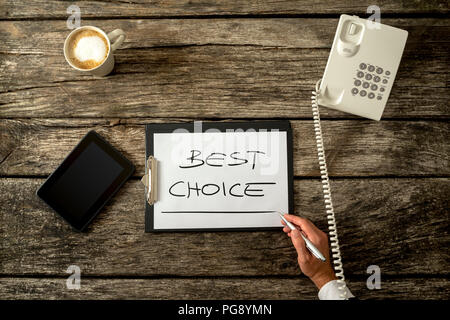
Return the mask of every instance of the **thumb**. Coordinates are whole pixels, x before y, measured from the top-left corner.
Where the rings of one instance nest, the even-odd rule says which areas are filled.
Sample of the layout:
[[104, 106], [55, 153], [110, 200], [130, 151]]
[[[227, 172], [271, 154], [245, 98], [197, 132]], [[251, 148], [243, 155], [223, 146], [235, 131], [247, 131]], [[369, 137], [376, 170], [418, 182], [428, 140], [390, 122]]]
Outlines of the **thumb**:
[[296, 229], [295, 229], [291, 231], [291, 239], [293, 244], [296, 249], [300, 261], [303, 262], [307, 259], [309, 254], [306, 248], [306, 246], [305, 242], [301, 236], [300, 231]]

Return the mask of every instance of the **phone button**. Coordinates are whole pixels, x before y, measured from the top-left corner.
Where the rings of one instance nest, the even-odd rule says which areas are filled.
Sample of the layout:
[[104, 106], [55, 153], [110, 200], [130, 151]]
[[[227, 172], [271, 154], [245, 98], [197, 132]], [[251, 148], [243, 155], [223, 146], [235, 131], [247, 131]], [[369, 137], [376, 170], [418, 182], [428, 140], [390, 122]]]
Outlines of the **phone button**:
[[372, 79], [372, 75], [370, 74], [366, 74], [365, 77], [366, 80], [371, 80]]
[[364, 97], [365, 95], [366, 97], [367, 92], [365, 90], [361, 90], [360, 92], [360, 96]]
[[354, 81], [354, 85], [356, 86], [360, 86], [361, 84], [361, 80], [357, 79]]
[[368, 87], [369, 89], [370, 84], [368, 82], [364, 82], [363, 84], [363, 88], [367, 89]]
[[359, 67], [361, 70], [365, 70], [367, 67], [368, 66], [364, 63], [360, 63]]
[[371, 65], [371, 66], [368, 67], [368, 71], [371, 72], [373, 72], [375, 69], [375, 67]]
[[379, 87], [375, 84], [372, 84], [371, 86], [371, 90], [376, 91], [378, 88]]
[[351, 23], [349, 27], [348, 32], [349, 35], [353, 35], [357, 34], [357, 25], [353, 23]]
[[371, 99], [373, 99], [375, 96], [375, 94], [371, 92], [368, 94], [368, 98]]
[[378, 76], [375, 76], [374, 79], [375, 82], [378, 82], [382, 79]]
[[354, 88], [351, 90], [352, 94], [356, 95], [359, 91], [357, 88]]
[[361, 71], [360, 70], [357, 74], [357, 77], [360, 78], [364, 77], [364, 73]]
[[377, 75], [378, 74], [382, 74], [383, 73], [383, 69], [380, 67], [379, 66], [376, 70]]

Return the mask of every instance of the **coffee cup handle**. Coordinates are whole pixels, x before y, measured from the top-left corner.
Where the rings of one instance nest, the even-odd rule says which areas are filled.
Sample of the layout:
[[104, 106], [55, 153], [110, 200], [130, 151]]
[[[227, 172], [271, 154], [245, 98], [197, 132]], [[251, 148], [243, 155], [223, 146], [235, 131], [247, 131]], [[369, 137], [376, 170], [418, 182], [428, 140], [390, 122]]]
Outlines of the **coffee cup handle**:
[[124, 31], [120, 29], [116, 29], [111, 32], [107, 34], [108, 37], [111, 43], [111, 49], [113, 52], [121, 46], [124, 41], [126, 36]]

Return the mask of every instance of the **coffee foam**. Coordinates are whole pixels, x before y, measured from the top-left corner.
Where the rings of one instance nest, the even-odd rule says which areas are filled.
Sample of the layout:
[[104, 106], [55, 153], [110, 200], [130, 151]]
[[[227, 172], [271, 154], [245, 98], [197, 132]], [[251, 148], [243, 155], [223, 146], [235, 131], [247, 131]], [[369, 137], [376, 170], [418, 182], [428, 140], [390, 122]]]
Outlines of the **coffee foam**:
[[100, 65], [106, 58], [108, 54], [108, 44], [106, 40], [103, 35], [98, 32], [94, 30], [88, 29], [84, 29], [75, 34], [72, 38], [70, 46], [70, 58], [73, 64], [79, 68], [84, 69], [91, 69], [96, 67]]

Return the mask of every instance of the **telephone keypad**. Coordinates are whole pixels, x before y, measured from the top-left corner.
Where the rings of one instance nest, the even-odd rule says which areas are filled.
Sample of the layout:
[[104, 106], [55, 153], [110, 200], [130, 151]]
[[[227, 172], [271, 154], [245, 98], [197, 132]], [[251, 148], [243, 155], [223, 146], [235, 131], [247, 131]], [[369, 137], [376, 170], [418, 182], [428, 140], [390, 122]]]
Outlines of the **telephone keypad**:
[[[383, 96], [382, 92], [385, 92], [385, 86], [379, 84], [381, 83], [385, 85], [389, 82], [389, 75], [391, 74], [389, 70], [385, 70], [381, 67], [364, 62], [359, 62], [359, 67], [356, 71], [356, 76], [354, 79], [354, 86], [351, 90], [352, 95], [358, 95], [362, 97], [366, 97], [366, 95], [368, 99], [373, 99], [376, 97], [377, 100], [382, 100]], [[360, 90], [356, 87], [362, 86], [363, 89]], [[369, 89], [370, 91], [365, 90], [364, 89]]]

